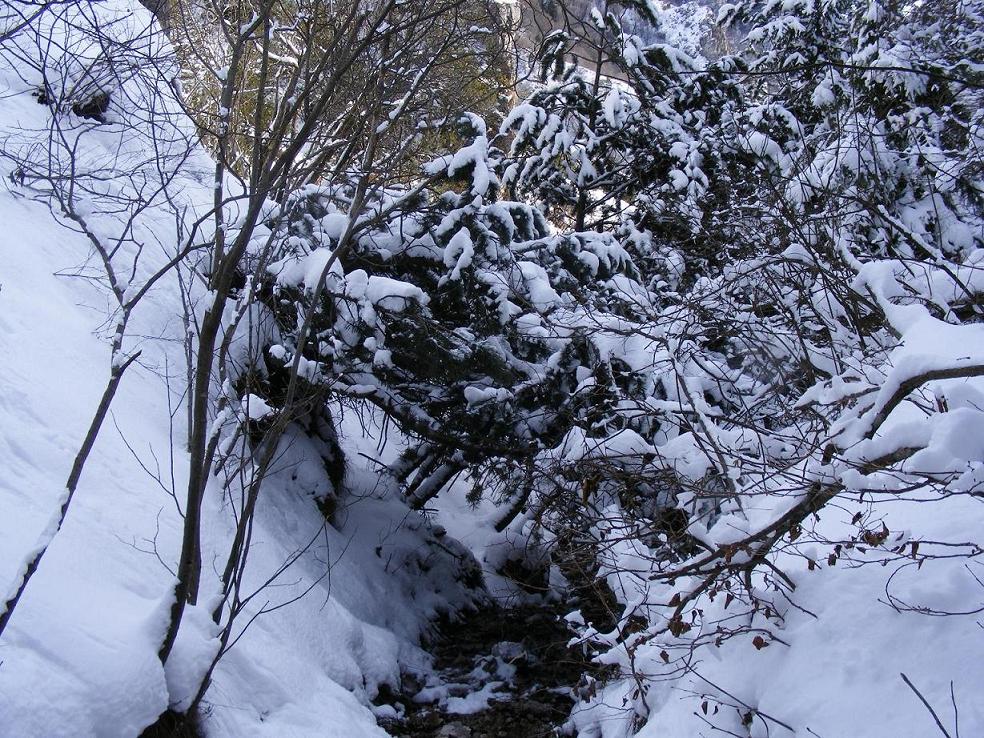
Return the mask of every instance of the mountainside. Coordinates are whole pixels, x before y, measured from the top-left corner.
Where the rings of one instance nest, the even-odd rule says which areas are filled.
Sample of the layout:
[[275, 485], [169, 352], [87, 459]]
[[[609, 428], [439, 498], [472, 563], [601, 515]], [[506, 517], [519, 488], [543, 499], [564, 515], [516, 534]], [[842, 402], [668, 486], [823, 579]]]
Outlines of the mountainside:
[[[184, 422], [182, 294], [178, 274], [166, 274], [141, 303], [128, 330], [129, 350], [142, 353], [125, 378], [86, 466], [68, 517], [25, 595], [0, 647], [0, 734], [15, 736], [136, 736], [174, 701], [188, 700], [215, 649], [209, 642], [216, 632], [203, 601], [166, 671], [157, 659], [181, 533], [180, 502], [172, 496], [187, 480]], [[468, 604], [477, 595], [453, 582], [464, 553], [440, 545], [430, 523], [401, 503], [393, 486], [355, 461], [347, 469], [335, 526], [327, 526], [315, 498], [333, 487], [316, 447], [301, 435], [286, 440], [256, 516], [247, 591], [258, 590], [247, 616], [266, 609], [219, 665], [204, 729], [215, 735], [381, 735], [368, 704], [382, 683], [398, 684], [401, 671], [425, 669], [428, 657], [417, 645], [435, 614]], [[8, 159], [1, 164], [8, 187], [0, 196], [4, 229], [0, 296], [3, 318], [2, 422], [0, 577], [9, 584], [56, 509], [72, 464], [110, 372], [113, 307], [106, 295], [93, 247], [75, 223], [48, 208], [43, 185], [26, 186]], [[135, 198], [128, 174], [146, 167], [168, 133], [132, 116], [123, 93], [139, 99], [143, 77], [115, 97], [102, 124], [78, 137], [79, 176], [110, 177], [118, 195]], [[46, 140], [51, 112], [36, 99], [41, 80], [29, 70], [5, 68], [3, 73], [2, 136], [6, 153]], [[136, 216], [136, 235], [121, 263], [137, 265], [136, 278], [148, 274], [178, 248], [171, 206], [153, 202]], [[180, 165], [178, 187], [188, 221], [210, 196], [211, 161], [199, 148]], [[227, 506], [217, 490], [207, 497], [212, 517], [204, 534], [206, 561], [221, 555], [232, 535]], [[142, 38], [150, 16], [128, 3], [100, 4], [92, 18], [116, 22], [119, 35]], [[358, 418], [348, 414], [338, 428], [346, 454], [375, 453], [375, 440], [365, 438]], [[112, 236], [121, 222], [107, 201], [94, 198], [89, 221], [98, 232]], [[46, 34], [72, 33], [53, 22]], [[84, 8], [73, 21], [83, 25], [90, 17]]]
[[[983, 4], [943, 2], [938, 9], [877, 1], [697, 3], [543, 4], [524, 17], [460, 0], [372, 4], [174, 3], [166, 29], [137, 1], [12, 3], [0, 13], [0, 575], [0, 736], [322, 736], [666, 738], [704, 735], [874, 737], [984, 735], [984, 620], [984, 223]], [[515, 21], [529, 37], [528, 61], [509, 56]], [[503, 70], [531, 70], [520, 100]]]

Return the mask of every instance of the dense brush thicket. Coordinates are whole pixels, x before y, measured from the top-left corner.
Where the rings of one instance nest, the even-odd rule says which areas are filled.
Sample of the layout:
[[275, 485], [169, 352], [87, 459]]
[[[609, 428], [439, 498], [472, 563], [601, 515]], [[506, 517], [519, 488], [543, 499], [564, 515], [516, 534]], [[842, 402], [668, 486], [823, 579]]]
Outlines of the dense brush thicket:
[[[814, 528], [823, 507], [842, 496], [862, 496], [874, 511], [883, 499], [981, 496], [984, 471], [978, 449], [953, 443], [955, 428], [981, 423], [978, 390], [948, 380], [982, 375], [982, 104], [981, 3], [906, 3], [871, 0], [767, 1], [722, 6], [717, 22], [741, 42], [737, 53], [708, 62], [666, 45], [649, 46], [620, 27], [618, 6], [590, 14], [619, 80], [565, 62], [565, 50], [579, 40], [560, 30], [544, 43], [546, 79], [491, 132], [474, 115], [460, 121], [469, 145], [426, 166], [427, 176], [447, 179], [442, 192], [390, 207], [406, 193], [393, 192], [365, 205], [363, 217], [375, 219], [332, 269], [316, 309], [318, 341], [308, 347], [312, 381], [377, 405], [417, 442], [394, 471], [414, 505], [423, 505], [462, 473], [503, 506], [498, 528], [547, 548], [575, 534], [622, 583], [623, 627], [605, 641], [629, 674], [646, 652], [667, 673], [680, 673], [696, 648], [745, 634], [763, 648], [782, 619], [777, 592], [792, 596], [789, 561], [866, 562], [867, 545], [880, 550], [875, 558], [932, 558], [949, 549], [897, 539], [860, 512], [838, 538]], [[268, 307], [277, 329], [267, 355], [290, 362], [295, 323], [347, 216], [351, 193], [343, 187], [308, 187], [284, 204], [285, 254], [266, 274]], [[635, 713], [646, 714], [645, 685], [634, 691]], [[958, 552], [975, 557], [981, 548], [967, 543]]]

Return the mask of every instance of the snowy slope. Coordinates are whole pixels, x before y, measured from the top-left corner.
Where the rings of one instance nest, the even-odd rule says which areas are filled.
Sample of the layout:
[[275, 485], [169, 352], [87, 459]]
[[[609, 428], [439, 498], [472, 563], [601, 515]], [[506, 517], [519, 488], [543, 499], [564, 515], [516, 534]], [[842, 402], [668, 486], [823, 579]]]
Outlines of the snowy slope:
[[[708, 726], [701, 720], [701, 705], [705, 700], [716, 715], [715, 724], [733, 730], [742, 730], [742, 718], [752, 708], [760, 714], [747, 729], [750, 735], [801, 735], [877, 737], [936, 735], [933, 718], [902, 679], [903, 672], [918, 687], [954, 736], [955, 716], [950, 694], [951, 682], [958, 712], [960, 735], [980, 735], [984, 730], [984, 708], [976, 693], [984, 675], [980, 616], [933, 617], [913, 612], [897, 612], [886, 601], [886, 586], [899, 564], [882, 567], [876, 563], [862, 568], [842, 559], [832, 566], [821, 560], [811, 571], [805, 558], [786, 565], [797, 585], [795, 606], [785, 606], [785, 624], [775, 633], [779, 639], [758, 651], [748, 638], [731, 640], [718, 649], [705, 649], [694, 666], [694, 673], [670, 683], [654, 684], [650, 699], [652, 715], [639, 735], [647, 737], [692, 735]], [[904, 568], [891, 582], [891, 594], [913, 604], [958, 610], [981, 599], [980, 588], [963, 562], [942, 561]], [[931, 518], [922, 504], [889, 505], [883, 520], [892, 531], [917, 533], [924, 539], [974, 541], [982, 525], [979, 503], [959, 497], [938, 505]], [[823, 528], [847, 531], [854, 512], [866, 507], [846, 502], [824, 513]], [[659, 674], [662, 664], [656, 648], [644, 657], [652, 660], [647, 669]], [[788, 732], [776, 720], [795, 729]], [[880, 558], [871, 550], [870, 561]]]
[[[806, 540], [850, 540], [858, 513], [872, 531], [884, 524], [893, 545], [978, 540], [984, 517], [978, 498], [956, 495], [924, 505], [917, 490], [892, 496], [891, 479], [856, 479], [856, 488], [885, 483], [876, 504], [847, 492], [827, 507], [800, 542], [775, 555], [797, 586], [794, 603], [781, 603], [782, 627], [753, 614], [740, 624], [771, 629], [767, 645], [739, 637], [701, 650], [682, 672], [662, 654], [685, 659], [687, 638], [631, 642], [621, 633], [590, 635], [606, 660], [641, 678], [614, 680], [580, 705], [572, 721], [584, 738], [714, 735], [920, 736], [937, 734], [930, 713], [900, 676], [906, 674], [950, 727], [957, 705], [961, 736], [984, 735], [984, 710], [975, 692], [984, 678], [980, 613], [939, 617], [892, 609], [887, 598], [959, 612], [984, 600], [980, 565], [960, 558], [880, 564], [877, 546], [828, 561], [828, 549], [812, 550]], [[143, 351], [127, 374], [87, 465], [65, 526], [55, 539], [0, 643], [0, 736], [134, 736], [170, 705], [187, 705], [216, 645], [209, 607], [235, 525], [218, 484], [207, 491], [202, 605], [190, 609], [166, 674], [158, 659], [182, 528], [178, 501], [185, 486], [182, 298], [175, 275], [169, 273], [141, 302], [127, 330], [126, 352]], [[312, 496], [330, 486], [318, 449], [301, 433], [288, 433], [259, 500], [246, 586], [257, 594], [240, 623], [250, 625], [219, 664], [205, 702], [204, 728], [210, 736], [383, 736], [370, 704], [382, 685], [398, 686], [402, 673], [428, 670], [419, 638], [435, 613], [468, 605], [473, 595], [456, 581], [457, 567], [468, 561], [459, 545], [401, 502], [395, 484], [364, 456], [392, 460], [400, 441], [384, 448], [352, 407], [333, 407], [349, 463], [338, 510], [328, 527]], [[88, 239], [53, 210], [46, 190], [7, 158], [0, 160], [0, 479], [0, 586], [7, 588], [53, 513], [110, 368], [113, 302]], [[115, 98], [102, 125], [82, 122], [69, 106], [57, 112], [36, 99], [41, 74], [8, 54], [0, 67], [0, 150], [42, 155], [53, 118], [81, 126], [79, 156], [84, 169], [114, 172], [80, 202], [95, 231], [110, 238], [122, 221], [97, 203], [103, 197], [132, 203], [134, 180], [164, 130], [187, 136], [191, 126], [169, 107], [168, 79], [144, 89], [147, 77], [133, 77], [123, 87], [128, 95], [158, 94], [167, 127], [129, 118], [134, 108]], [[984, 379], [936, 381], [927, 391], [949, 400], [950, 411], [907, 417], [902, 406], [869, 445], [932, 435], [919, 464], [967, 464], [969, 486], [982, 471], [981, 415]], [[520, 525], [499, 536], [489, 530], [500, 513], [489, 504], [474, 510], [463, 498], [469, 482], [462, 479], [433, 504], [449, 529], [484, 562], [496, 595], [512, 591], [492, 573], [523, 541]], [[982, 334], [928, 321], [898, 326], [902, 347], [880, 373], [881, 398], [925, 361], [981, 354]], [[612, 550], [609, 583], [622, 603], [660, 624], [671, 592], [650, 579], [652, 560], [628, 541]], [[159, 200], [140, 214], [120, 258], [139, 258], [135, 284], [168, 259], [176, 247], [174, 208]], [[175, 164], [174, 194], [188, 220], [203, 212], [211, 196], [211, 162], [194, 147]], [[135, 1], [98, 4], [99, 19], [127, 19], [116, 31], [140, 35], [152, 22]], [[796, 500], [784, 498], [695, 534], [725, 538]], [[559, 300], [541, 265], [521, 261], [518, 273], [541, 308]], [[459, 278], [474, 250], [456, 245], [444, 254]], [[707, 620], [729, 618], [725, 596], [707, 604]], [[72, 65], [57, 51], [51, 72], [71, 77]], [[50, 26], [40, 38], [65, 38], [65, 31]], [[624, 510], [612, 507], [610, 523], [615, 529]], [[32, 55], [30, 36], [18, 50]]]
[[[0, 644], [0, 734], [15, 736], [135, 736], [169, 706], [188, 698], [212, 648], [207, 607], [193, 608], [166, 675], [157, 658], [180, 540], [181, 520], [170, 489], [181, 495], [185, 480], [181, 301], [175, 276], [167, 275], [139, 305], [128, 330], [126, 350], [143, 350], [139, 362], [128, 370], [87, 465], [66, 522], [30, 584]], [[401, 669], [424, 668], [427, 659], [415, 645], [430, 615], [465, 603], [464, 591], [447, 586], [441, 595], [435, 591], [452, 563], [423, 519], [392, 499], [394, 489], [352, 466], [336, 528], [326, 527], [310, 491], [328, 484], [316, 451], [294, 437], [260, 499], [247, 584], [257, 588], [284, 568], [242, 621], [263, 607], [274, 610], [257, 618], [220, 664], [205, 702], [205, 730], [212, 736], [382, 736], [368, 703], [381, 683], [398, 684]], [[53, 217], [42, 187], [25, 185], [6, 159], [0, 165], [5, 188], [0, 193], [0, 511], [0, 581], [6, 591], [53, 512], [109, 372], [112, 300], [104, 285], [74, 275], [99, 271], [87, 238]], [[6, 150], [18, 150], [24, 141], [43, 140], [53, 112], [34, 97], [41, 77], [15, 62], [0, 70], [0, 128]], [[80, 138], [80, 160], [101, 163], [120, 155], [118, 171], [125, 171], [147, 155], [154, 133], [119, 106], [109, 109], [107, 121]], [[136, 239], [145, 246], [141, 264], [161, 264], [174, 250], [174, 214], [162, 206], [140, 214]], [[194, 150], [180, 168], [176, 189], [191, 212], [209, 198], [210, 161]], [[217, 492], [206, 501], [205, 559], [226, 549], [233, 523]], [[100, 4], [100, 19], [123, 19], [134, 35], [151, 26], [149, 16], [136, 2]], [[357, 417], [349, 414], [341, 430], [352, 459], [366, 445]], [[93, 208], [92, 226], [109, 234], [120, 224]], [[433, 574], [424, 577], [414, 566], [425, 558]]]
[[[948, 482], [940, 491], [909, 482], [902, 473], [878, 470], [862, 476], [859, 461], [842, 473], [846, 489], [805, 523], [799, 539], [769, 556], [777, 570], [788, 572], [795, 591], [784, 595], [764, 578], [755, 582], [758, 593], [782, 618], [778, 625], [722, 592], [699, 603], [693, 632], [632, 640], [619, 632], [588, 634], [588, 640], [608, 646], [599, 659], [643, 677], [644, 694], [635, 679], [613, 680], [594, 698], [577, 707], [573, 719], [583, 737], [602, 738], [710, 735], [722, 732], [755, 737], [772, 735], [853, 736], [872, 738], [942, 735], [933, 712], [949, 735], [984, 735], [984, 705], [976, 693], [984, 678], [984, 567], [979, 560], [984, 514], [978, 493], [984, 449], [980, 427], [984, 381], [977, 377], [927, 381], [921, 399], [937, 398], [930, 411], [905, 402], [889, 413], [870, 440], [859, 441], [871, 418], [903, 383], [927, 370], [981, 364], [983, 343], [980, 324], [953, 326], [931, 317], [923, 307], [907, 306], [889, 310], [901, 337], [882, 370], [874, 399], [865, 410], [845, 413], [837, 427], [856, 458], [870, 458], [907, 444], [922, 449], [902, 466], [904, 471], [939, 475]], [[607, 523], [615, 540], [607, 559], [608, 582], [628, 613], [645, 613], [650, 622], [666, 622], [666, 603], [689, 583], [654, 584], [649, 573], [650, 555], [638, 541], [617, 541], [625, 513], [613, 505]], [[761, 502], [695, 533], [712, 540], [739, 540], [797, 498], [778, 496], [778, 502]], [[726, 628], [749, 627], [761, 637], [727, 638], [694, 649], [693, 644], [703, 631], [717, 632], [705, 623], [723, 623]]]
[[[22, 735], [132, 734], [167, 705], [162, 670], [154, 655], [154, 614], [169, 577], [151, 556], [137, 552], [130, 544], [154, 536], [156, 515], [166, 504], [127, 451], [118, 434], [110, 427], [97, 445], [70, 516], [24, 598], [2, 646], [3, 666], [0, 670], [0, 713], [4, 726], [18, 726]], [[3, 514], [0, 520], [0, 578], [7, 584], [52, 512], [108, 373], [108, 350], [96, 332], [104, 319], [104, 299], [82, 282], [55, 276], [54, 271], [74, 268], [88, 257], [85, 243], [58, 227], [42, 205], [19, 200], [7, 191], [0, 196], [4, 224], [2, 277], [2, 365], [0, 465], [4, 470], [0, 482]], [[158, 380], [142, 369], [129, 377], [114, 409], [116, 420], [138, 448], [167, 448], [167, 411]], [[161, 544], [173, 548], [176, 526], [172, 514], [165, 514]]]

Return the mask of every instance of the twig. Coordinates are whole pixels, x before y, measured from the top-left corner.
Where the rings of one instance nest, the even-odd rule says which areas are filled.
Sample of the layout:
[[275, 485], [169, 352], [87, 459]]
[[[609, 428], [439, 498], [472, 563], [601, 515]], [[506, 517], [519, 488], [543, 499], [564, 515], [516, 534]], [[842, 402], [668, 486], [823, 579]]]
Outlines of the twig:
[[[953, 738], [945, 728], [937, 714], [927, 700], [904, 673], [900, 673], [900, 675], [903, 680], [916, 695], [925, 706], [932, 716], [943, 735], [949, 738]], [[951, 683], [951, 690], [952, 688], [952, 681]]]

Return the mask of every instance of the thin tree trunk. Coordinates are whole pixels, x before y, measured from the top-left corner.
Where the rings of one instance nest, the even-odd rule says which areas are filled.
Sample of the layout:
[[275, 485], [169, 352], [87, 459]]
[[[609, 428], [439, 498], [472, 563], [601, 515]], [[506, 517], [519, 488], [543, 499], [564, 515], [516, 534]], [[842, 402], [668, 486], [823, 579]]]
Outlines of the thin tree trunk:
[[189, 476], [180, 560], [178, 565], [169, 625], [158, 654], [162, 664], [167, 660], [175, 641], [186, 603], [196, 604], [200, 575], [200, 538], [202, 494], [207, 478], [205, 465], [208, 424], [208, 399], [216, 339], [221, 324], [222, 306], [225, 300], [222, 290], [218, 289], [214, 301], [205, 314], [199, 339], [194, 386], [192, 390], [192, 435], [189, 441], [190, 461]]

